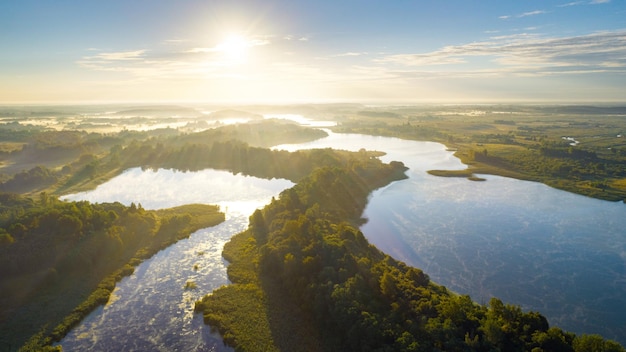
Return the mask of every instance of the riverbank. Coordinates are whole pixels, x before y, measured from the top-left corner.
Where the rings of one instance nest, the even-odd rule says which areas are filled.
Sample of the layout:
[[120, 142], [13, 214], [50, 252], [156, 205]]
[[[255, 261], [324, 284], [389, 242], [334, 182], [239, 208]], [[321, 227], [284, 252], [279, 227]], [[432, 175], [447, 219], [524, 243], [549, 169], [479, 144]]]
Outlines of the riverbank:
[[[502, 123], [497, 120], [473, 119], [461, 119], [448, 116], [431, 120], [421, 120], [417, 123], [398, 124], [398, 120], [352, 120], [344, 122], [332, 130], [341, 133], [357, 133], [375, 136], [382, 136], [419, 141], [432, 141], [444, 144], [458, 158], [469, 167], [467, 171], [432, 170], [431, 174], [448, 177], [471, 177], [474, 181], [477, 174], [488, 174], [542, 183], [558, 189], [594, 198], [610, 201], [626, 201], [626, 196], [626, 153], [606, 142], [592, 148], [591, 142], [574, 146], [568, 145], [569, 140], [562, 139], [561, 134], [568, 133], [578, 135], [589, 134], [589, 141], [596, 129], [584, 130], [574, 121], [556, 126], [544, 127], [549, 121], [541, 121], [542, 129], [537, 128], [538, 120], [522, 119], [515, 123]], [[622, 138], [614, 138], [614, 143], [621, 143]], [[611, 120], [612, 124], [620, 121]], [[587, 140], [582, 137], [576, 137], [582, 140]]]
[[[2, 286], [15, 294], [14, 303], [3, 302], [3, 307], [8, 309], [0, 327], [3, 343], [10, 346], [23, 346], [24, 350], [46, 350], [54, 342], [58, 341], [95, 308], [106, 303], [119, 280], [133, 273], [135, 267], [161, 250], [203, 228], [214, 226], [224, 221], [224, 216], [215, 205], [193, 204], [155, 211], [147, 211], [132, 205], [126, 208], [120, 204], [111, 206], [105, 204], [91, 206], [82, 202], [79, 209], [87, 209], [98, 217], [102, 214], [116, 218], [110, 225], [76, 241], [64, 237], [72, 233], [48, 234], [48, 237], [60, 237], [57, 242], [64, 242], [62, 246], [48, 247], [33, 251], [30, 242], [39, 233], [37, 229], [26, 230], [30, 237], [15, 237], [15, 243], [1, 250], [12, 250], [12, 256], [19, 256], [23, 267], [11, 274], [11, 280], [2, 282]], [[37, 279], [29, 271], [32, 266], [36, 271], [43, 251], [48, 258], [62, 258], [57, 264], [51, 263], [45, 282], [36, 284], [31, 292], [24, 291], [22, 295], [16, 295], [22, 291], [11, 287], [17, 279], [23, 280]], [[56, 209], [47, 213], [59, 213], [59, 219], [70, 218], [69, 212], [76, 208], [75, 203], [59, 203]], [[89, 218], [81, 220], [83, 224], [88, 225]], [[64, 249], [59, 253], [54, 252], [59, 248]]]
[[[524, 148], [514, 148], [498, 145], [480, 145], [482, 149], [476, 156], [476, 145], [458, 144], [449, 144], [457, 148], [454, 155], [460, 159], [464, 164], [468, 165], [467, 177], [470, 178], [477, 174], [487, 174], [543, 183], [551, 187], [577, 194], [609, 201], [621, 201], [626, 202], [626, 189], [624, 185], [624, 178], [585, 177], [575, 177], [565, 171], [552, 173], [543, 172], [535, 165], [542, 162], [548, 164], [556, 162], [532, 150]], [[458, 171], [437, 170], [429, 173], [439, 176], [453, 176]], [[465, 173], [460, 172], [459, 176], [464, 177]], [[558, 168], [567, 168], [562, 165]]]

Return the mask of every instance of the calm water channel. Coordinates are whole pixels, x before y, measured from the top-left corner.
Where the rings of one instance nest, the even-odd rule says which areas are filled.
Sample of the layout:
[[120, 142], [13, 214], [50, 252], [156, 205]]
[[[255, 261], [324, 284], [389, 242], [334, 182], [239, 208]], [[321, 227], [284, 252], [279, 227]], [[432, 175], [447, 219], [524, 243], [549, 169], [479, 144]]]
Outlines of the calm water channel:
[[[364, 215], [369, 221], [361, 228], [367, 238], [380, 249], [409, 264], [423, 269], [436, 281], [459, 293], [470, 294], [474, 300], [483, 303], [494, 295], [506, 302], [542, 312], [552, 324], [574, 332], [599, 333], [626, 343], [626, 206], [570, 194], [540, 184], [486, 175], [487, 182], [475, 182], [458, 178], [440, 178], [426, 174], [428, 169], [464, 169], [464, 165], [440, 144], [351, 134], [330, 134], [329, 137], [311, 143], [279, 146], [275, 148], [290, 150], [323, 147], [351, 150], [367, 149], [385, 151], [384, 161], [400, 160], [409, 167], [408, 179], [394, 183], [373, 193]], [[119, 283], [111, 302], [90, 315], [60, 343], [65, 350], [228, 350], [193, 311], [193, 301], [228, 281], [221, 251], [224, 243], [234, 234], [246, 228], [248, 215], [292, 183], [284, 180], [264, 180], [212, 170], [190, 173], [162, 170], [157, 171], [132, 169], [92, 191], [66, 197], [73, 200], [136, 202], [148, 209], [161, 208], [196, 202], [220, 205], [227, 215], [227, 221], [216, 227], [199, 231], [158, 254], [138, 267], [136, 273]], [[183, 290], [188, 279], [197, 283], [197, 290]]]

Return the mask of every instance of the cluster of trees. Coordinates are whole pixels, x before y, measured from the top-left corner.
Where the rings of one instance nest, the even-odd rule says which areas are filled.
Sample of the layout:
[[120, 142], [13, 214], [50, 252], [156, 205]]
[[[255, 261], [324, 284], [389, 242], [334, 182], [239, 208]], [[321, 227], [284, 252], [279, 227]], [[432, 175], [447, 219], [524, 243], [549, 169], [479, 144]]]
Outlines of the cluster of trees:
[[[156, 139], [150, 139], [142, 142], [134, 141], [124, 148], [119, 147], [113, 148], [109, 159], [98, 162], [95, 174], [102, 174], [113, 167], [124, 169], [134, 167], [169, 168], [194, 171], [209, 168], [228, 170], [234, 173], [241, 173], [263, 178], [271, 178], [278, 177], [296, 181], [309, 174], [316, 168], [323, 166], [342, 166], [348, 164], [367, 169], [367, 165], [360, 160], [376, 162], [374, 158], [379, 153], [362, 150], [358, 153], [331, 150], [330, 148], [290, 152], [251, 146], [244, 142], [236, 140], [218, 141], [207, 141], [200, 143], [166, 144]], [[88, 169], [94, 166], [94, 162], [83, 166]]]
[[42, 327], [47, 325], [46, 333], [52, 335], [48, 341], [59, 339], [95, 307], [106, 302], [117, 281], [122, 277], [131, 273], [135, 265], [159, 250], [203, 227], [211, 226], [223, 221], [224, 215], [214, 206], [193, 205], [161, 211], [147, 211], [139, 205], [132, 204], [128, 207], [118, 203], [91, 204], [85, 201], [75, 202], [63, 202], [42, 192], [39, 198], [35, 200], [14, 194], [0, 194], [0, 291], [4, 293], [0, 299], [0, 328], [2, 339], [11, 339], [3, 342], [18, 346]]
[[45, 167], [41, 166], [37, 166], [29, 170], [19, 172], [6, 181], [0, 184], [0, 191], [5, 192], [9, 191], [19, 193], [23, 193], [36, 188], [49, 186], [54, 184], [59, 180], [58, 174]]
[[566, 158], [578, 160], [597, 161], [598, 159], [597, 153], [593, 151], [590, 151], [579, 148], [575, 148], [571, 146], [554, 145], [554, 144], [551, 145], [546, 143], [542, 145], [539, 149], [540, 153], [545, 156], [559, 158]]
[[[618, 180], [626, 177], [626, 171], [619, 156], [609, 155], [599, 156], [596, 152], [570, 146], [544, 142], [537, 148], [518, 148], [516, 153], [498, 153], [498, 148], [492, 148], [485, 146], [467, 149], [467, 156], [470, 161], [476, 161], [516, 172], [528, 179], [541, 181], [552, 186], [573, 192], [610, 200], [621, 200], [626, 199], [624, 192], [611, 187], [612, 180]], [[580, 185], [587, 185], [586, 189]]]
[[235, 236], [224, 248], [224, 256], [230, 262], [228, 273], [233, 284], [221, 288], [197, 302], [196, 309], [204, 312], [205, 322], [217, 328], [227, 343], [246, 351], [298, 350], [329, 351], [591, 351], [590, 346], [599, 346], [601, 351], [625, 351], [620, 345], [595, 335], [576, 336], [549, 325], [545, 317], [535, 312], [523, 312], [519, 307], [505, 304], [494, 298], [487, 307], [476, 303], [467, 296], [456, 295], [431, 282], [426, 274], [391, 258], [370, 245], [354, 224], [361, 213], [368, 193], [390, 179], [384, 167], [368, 170], [368, 177], [353, 169], [326, 168], [315, 171], [262, 210], [258, 210], [251, 216], [248, 230]]

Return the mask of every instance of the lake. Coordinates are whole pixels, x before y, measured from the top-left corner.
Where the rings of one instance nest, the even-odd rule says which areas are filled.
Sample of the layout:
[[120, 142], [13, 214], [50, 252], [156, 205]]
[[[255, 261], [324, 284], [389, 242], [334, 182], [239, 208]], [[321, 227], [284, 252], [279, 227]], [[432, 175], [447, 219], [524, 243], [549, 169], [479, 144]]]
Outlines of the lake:
[[[395, 182], [374, 192], [364, 213], [368, 221], [361, 229], [369, 241], [385, 252], [409, 264], [423, 269], [432, 279], [456, 292], [470, 295], [478, 303], [486, 303], [492, 295], [528, 310], [536, 310], [547, 316], [551, 324], [575, 332], [598, 333], [626, 344], [626, 208], [624, 204], [597, 200], [561, 191], [536, 183], [481, 174], [488, 181], [476, 182], [461, 178], [440, 178], [425, 173], [431, 169], [465, 169], [464, 165], [440, 144], [352, 134], [336, 134], [329, 131], [329, 136], [314, 142], [274, 147], [287, 150], [330, 147], [355, 151], [362, 148], [385, 151], [384, 161], [400, 160], [409, 167], [408, 179]], [[92, 191], [69, 196], [73, 200], [136, 202], [148, 209], [160, 208], [195, 202], [221, 205], [227, 216], [227, 221], [216, 227], [199, 231], [186, 240], [180, 241], [139, 266], [136, 273], [119, 283], [113, 301], [89, 316], [60, 343], [66, 350], [99, 349], [111, 350], [176, 349], [228, 350], [193, 311], [193, 301], [227, 282], [221, 251], [224, 243], [234, 234], [246, 228], [248, 215], [292, 184], [285, 180], [264, 180], [212, 170], [185, 173], [168, 170], [157, 171], [132, 169]], [[195, 280], [198, 290], [183, 290], [186, 280]]]
[[396, 182], [374, 192], [364, 213], [368, 221], [361, 229], [370, 242], [395, 258], [422, 269], [435, 281], [458, 293], [469, 294], [475, 302], [486, 303], [495, 296], [507, 303], [519, 305], [526, 310], [535, 310], [545, 315], [551, 324], [576, 333], [598, 333], [626, 344], [626, 205], [620, 202], [608, 202], [561, 191], [539, 183], [488, 175], [480, 175], [486, 182], [476, 182], [461, 178], [446, 178], [429, 175], [425, 172], [432, 169], [466, 169], [465, 165], [441, 144], [353, 134], [336, 134], [329, 131], [330, 137], [306, 144], [277, 146], [276, 149], [295, 150], [304, 148], [329, 147], [356, 151], [362, 147], [388, 152], [382, 159], [387, 162], [397, 160], [404, 162], [408, 169], [409, 179]]

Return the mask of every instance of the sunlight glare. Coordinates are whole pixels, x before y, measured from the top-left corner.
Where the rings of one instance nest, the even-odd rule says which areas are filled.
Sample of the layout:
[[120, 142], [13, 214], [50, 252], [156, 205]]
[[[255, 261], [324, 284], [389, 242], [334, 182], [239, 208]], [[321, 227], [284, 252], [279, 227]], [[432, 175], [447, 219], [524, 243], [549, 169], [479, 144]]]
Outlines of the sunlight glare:
[[242, 35], [238, 34], [229, 34], [216, 46], [216, 50], [221, 53], [228, 62], [233, 64], [240, 63], [246, 61], [248, 54], [249, 48], [252, 46], [250, 40]]

